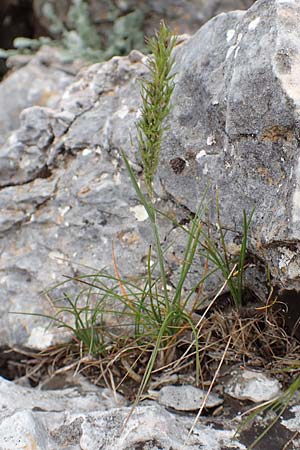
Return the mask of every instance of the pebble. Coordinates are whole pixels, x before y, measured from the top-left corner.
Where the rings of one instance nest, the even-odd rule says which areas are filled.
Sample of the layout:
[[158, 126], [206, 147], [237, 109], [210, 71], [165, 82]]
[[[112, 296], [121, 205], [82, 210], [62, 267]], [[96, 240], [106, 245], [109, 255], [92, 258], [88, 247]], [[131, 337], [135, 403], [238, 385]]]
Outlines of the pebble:
[[225, 385], [225, 393], [236, 399], [243, 400], [249, 400], [255, 403], [258, 403], [271, 400], [281, 394], [281, 386], [278, 380], [269, 377], [263, 373], [240, 369], [242, 370], [236, 370], [231, 373], [231, 380]]
[[[194, 411], [200, 409], [207, 393], [207, 392], [201, 389], [195, 387], [191, 385], [182, 385], [180, 386], [165, 386], [159, 391], [158, 398], [158, 402], [163, 405], [174, 409], [178, 411]], [[210, 393], [207, 399], [205, 407], [208, 408], [213, 408], [218, 406], [222, 404], [223, 400], [218, 395], [214, 393]]]

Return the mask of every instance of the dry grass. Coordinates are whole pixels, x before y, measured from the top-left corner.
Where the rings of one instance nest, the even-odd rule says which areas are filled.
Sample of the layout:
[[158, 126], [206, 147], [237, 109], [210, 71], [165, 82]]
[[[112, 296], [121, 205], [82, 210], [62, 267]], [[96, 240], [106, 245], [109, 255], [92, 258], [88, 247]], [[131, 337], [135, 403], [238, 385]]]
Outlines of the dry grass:
[[[300, 371], [300, 343], [294, 338], [288, 336], [285, 330], [285, 315], [276, 305], [270, 308], [246, 307], [237, 310], [229, 304], [221, 309], [217, 299], [212, 306], [204, 312], [193, 315], [198, 335], [199, 354], [201, 371], [199, 377], [201, 387], [208, 388], [218, 369], [218, 376], [216, 381], [230, 371], [232, 366], [239, 365], [244, 367], [268, 370], [280, 375], [281, 381], [289, 383], [291, 377]], [[40, 353], [22, 352], [21, 360], [14, 363], [20, 378], [25, 377], [34, 385], [42, 384], [62, 373], [70, 372], [83, 374], [97, 385], [105, 385], [124, 394], [130, 400], [134, 399], [144, 375], [154, 345], [149, 344], [141, 345], [128, 336], [127, 341], [121, 340], [110, 347], [106, 356], [99, 358], [83, 355], [78, 342], [74, 341], [70, 343], [50, 348]], [[172, 338], [168, 337], [166, 346], [161, 346], [149, 384], [149, 389], [157, 389], [163, 385], [173, 383], [196, 383], [196, 373], [194, 336], [188, 326], [183, 326]], [[15, 352], [21, 352], [17, 349], [11, 349]], [[218, 366], [222, 360], [222, 367]]]

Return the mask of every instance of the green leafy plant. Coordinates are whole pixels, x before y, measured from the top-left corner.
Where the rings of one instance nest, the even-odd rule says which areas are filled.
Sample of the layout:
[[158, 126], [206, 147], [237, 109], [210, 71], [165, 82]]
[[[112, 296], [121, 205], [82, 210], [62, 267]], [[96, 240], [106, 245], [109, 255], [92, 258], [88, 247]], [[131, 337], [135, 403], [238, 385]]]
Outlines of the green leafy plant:
[[71, 26], [71, 30], [67, 29], [63, 22], [56, 15], [53, 5], [47, 1], [43, 6], [42, 14], [50, 21], [50, 29], [53, 33], [62, 35], [60, 40], [54, 40], [48, 37], [40, 37], [36, 39], [32, 39], [20, 37], [15, 39], [13, 44], [15, 48], [10, 50], [0, 50], [0, 57], [5, 58], [22, 53], [29, 54], [38, 50], [42, 45], [58, 46], [63, 48], [64, 61], [71, 61], [76, 58], [81, 58], [94, 61], [103, 59], [103, 52], [101, 48], [100, 40], [92, 23], [89, 16], [88, 6], [86, 2], [82, 0], [73, 0], [68, 13], [68, 20]]
[[[161, 244], [156, 209], [154, 205], [152, 184], [158, 160], [162, 135], [164, 130], [163, 121], [170, 108], [169, 104], [174, 85], [173, 81], [174, 75], [169, 74], [173, 64], [171, 56], [176, 40], [162, 22], [159, 32], [149, 42], [149, 46], [154, 51], [149, 63], [150, 79], [145, 80], [142, 85], [143, 101], [142, 118], [137, 125], [140, 149], [144, 166], [147, 192], [143, 192], [124, 152], [124, 161], [137, 195], [147, 212], [153, 231], [155, 252], [158, 260], [152, 265], [152, 247], [149, 248], [146, 277], [134, 283], [120, 277], [113, 250], [114, 276], [103, 271], [92, 275], [85, 275], [68, 280], [54, 287], [60, 288], [67, 282], [76, 282], [83, 286], [73, 301], [68, 294], [64, 293], [62, 301], [54, 303], [56, 314], [47, 316], [60, 327], [70, 329], [85, 351], [96, 356], [105, 356], [108, 347], [116, 352], [121, 340], [125, 347], [128, 340], [131, 348], [138, 347], [143, 353], [148, 352], [149, 356], [136, 399], [144, 392], [159, 356], [161, 365], [169, 363], [176, 353], [176, 344], [186, 330], [191, 330], [194, 336], [197, 383], [200, 370], [200, 365], [197, 332], [192, 319], [193, 308], [189, 301], [198, 289], [201, 280], [185, 295], [184, 286], [198, 246], [202, 228], [202, 216], [204, 209], [204, 196], [190, 224], [187, 242], [178, 282], [175, 288], [170, 290], [164, 256], [164, 249]], [[125, 331], [116, 336], [113, 331], [113, 326], [106, 321], [110, 314], [121, 319]], [[155, 165], [150, 164], [150, 158], [155, 159]], [[97, 298], [94, 304], [90, 299]], [[117, 326], [120, 332], [120, 319]]]
[[[198, 289], [209, 275], [205, 271], [194, 286], [186, 292], [185, 285], [197, 252], [201, 250], [202, 221], [206, 207], [204, 194], [197, 210], [190, 222], [189, 227], [184, 229], [187, 234], [187, 241], [177, 284], [172, 289], [168, 284], [168, 276], [165, 261], [165, 250], [162, 246], [157, 216], [158, 212], [155, 205], [153, 182], [158, 163], [163, 134], [166, 129], [164, 121], [170, 110], [170, 101], [174, 86], [174, 75], [171, 71], [174, 64], [172, 52], [177, 41], [163, 22], [154, 37], [148, 40], [149, 49], [153, 52], [148, 61], [149, 77], [142, 81], [141, 92], [142, 98], [141, 119], [137, 122], [138, 145], [144, 171], [146, 193], [142, 190], [124, 151], [123, 154], [124, 162], [139, 200], [147, 212], [153, 233], [154, 241], [154, 248], [157, 258], [155, 265], [151, 264], [154, 249], [149, 248], [146, 277], [137, 283], [133, 283], [120, 277], [113, 252], [115, 276], [102, 271], [96, 274], [77, 277], [72, 280], [86, 287], [79, 292], [74, 302], [65, 292], [62, 304], [56, 303], [57, 312], [53, 317], [49, 316], [58, 326], [69, 328], [88, 352], [98, 356], [106, 351], [105, 342], [111, 345], [115, 338], [104, 329], [107, 325], [106, 316], [113, 314], [123, 318], [124, 327], [130, 327], [132, 340], [138, 345], [152, 351], [140, 387], [138, 397], [142, 394], [149, 380], [158, 356], [175, 343], [187, 328], [194, 334], [193, 345], [195, 351], [196, 377], [197, 383], [200, 370], [200, 365], [197, 332], [192, 315], [199, 302]], [[226, 283], [230, 283], [233, 271], [232, 263], [226, 256], [222, 257], [213, 241], [206, 238], [204, 247], [210, 259], [223, 274]], [[246, 244], [249, 221], [244, 213], [244, 226], [245, 232], [238, 269], [242, 274], [246, 248]], [[65, 318], [68, 313], [73, 319], [73, 324], [66, 326]], [[220, 228], [222, 246], [226, 255], [225, 238]], [[92, 305], [90, 298], [97, 297], [97, 303]], [[238, 287], [242, 283], [238, 279]]]
[[14, 39], [13, 44], [14, 48], [7, 50], [0, 48], [0, 58], [6, 59], [11, 56], [22, 54], [31, 54], [37, 51], [44, 45], [50, 46], [55, 45], [55, 41], [47, 37], [40, 37], [36, 39], [32, 39], [24, 37], [19, 37]]
[[31, 54], [39, 49], [44, 45], [62, 47], [63, 61], [68, 62], [78, 58], [92, 61], [101, 61], [106, 60], [115, 55], [122, 55], [127, 54], [134, 48], [144, 51], [142, 27], [144, 18], [144, 14], [143, 10], [138, 10], [119, 17], [117, 8], [113, 6], [110, 20], [114, 22], [112, 29], [108, 37], [108, 42], [105, 49], [91, 20], [87, 2], [83, 0], [72, 0], [67, 17], [67, 26], [57, 17], [52, 2], [44, 2], [42, 10], [42, 14], [50, 23], [50, 31], [56, 35], [61, 35], [56, 39], [42, 36], [34, 39], [18, 37], [13, 42], [14, 48], [8, 50], [0, 49], [0, 58], [7, 58], [19, 54]]
[[185, 310], [189, 297], [183, 300], [183, 288], [197, 249], [202, 228], [201, 216], [203, 211], [203, 203], [201, 202], [192, 222], [178, 283], [173, 294], [169, 294], [167, 283], [167, 276], [164, 258], [164, 252], [160, 241], [159, 228], [157, 222], [157, 213], [153, 199], [153, 180], [157, 169], [161, 146], [162, 137], [165, 130], [164, 120], [170, 110], [170, 101], [174, 86], [174, 74], [170, 74], [175, 61], [171, 55], [177, 40], [162, 22], [160, 28], [155, 37], [147, 41], [152, 54], [148, 63], [150, 79], [142, 81], [141, 93], [142, 99], [141, 118], [137, 124], [139, 150], [141, 156], [147, 192], [148, 196], [143, 193], [136, 178], [124, 151], [123, 157], [133, 185], [138, 196], [148, 215], [152, 228], [158, 260], [159, 272], [159, 278], [163, 293], [158, 295], [157, 283], [153, 283], [153, 272], [148, 262], [148, 276], [149, 298], [153, 315], [158, 326], [158, 332], [155, 337], [155, 344], [141, 383], [137, 398], [142, 394], [150, 378], [158, 354], [166, 344], [166, 336], [172, 338], [187, 325], [191, 328], [195, 337], [197, 374], [199, 371], [199, 363], [197, 343], [197, 334], [190, 314]]
[[[73, 0], [73, 4], [70, 8], [68, 14], [68, 21], [72, 30], [75, 30], [81, 42], [83, 47], [99, 53], [101, 46], [100, 39], [93, 24], [91, 20], [87, 3], [82, 0]], [[66, 47], [68, 48], [67, 41], [68, 43], [68, 30], [62, 29], [65, 35], [66, 41]], [[94, 55], [97, 56], [97, 53]]]
[[[53, 315], [42, 313], [22, 313], [22, 314], [46, 318], [50, 320], [50, 324], [54, 324], [59, 328], [70, 331], [74, 340], [81, 347], [83, 352], [94, 356], [99, 355], [105, 356], [106, 352], [105, 331], [103, 323], [103, 317], [105, 312], [105, 300], [106, 296], [98, 297], [96, 302], [90, 301], [94, 294], [93, 289], [97, 279], [97, 275], [93, 275], [92, 281], [89, 281], [92, 277], [88, 277], [89, 282], [86, 282], [86, 277], [82, 277], [81, 282], [81, 288], [74, 298], [64, 291], [62, 300], [56, 300], [54, 304], [50, 302], [55, 310]], [[65, 284], [65, 281], [55, 286], [57, 288]], [[49, 291], [44, 294], [48, 295]]]
[[148, 48], [144, 44], [144, 35], [142, 30], [145, 16], [144, 9], [140, 8], [135, 11], [129, 13], [123, 16], [118, 17], [118, 12], [114, 10], [114, 24], [108, 38], [108, 43], [105, 52], [105, 59], [108, 59], [115, 55], [126, 55], [133, 49], [139, 50], [143, 52], [148, 52]]
[[[75, 282], [81, 287], [75, 298], [64, 292], [62, 300], [53, 304], [54, 315], [34, 314], [51, 319], [58, 327], [70, 330], [76, 342], [84, 352], [106, 362], [109, 371], [112, 364], [120, 361], [126, 369], [126, 374], [120, 382], [129, 375], [140, 381], [135, 405], [148, 386], [152, 373], [165, 366], [177, 366], [191, 354], [198, 384], [201, 375], [199, 342], [206, 313], [227, 285], [237, 310], [241, 309], [244, 292], [244, 275], [249, 231], [254, 210], [249, 215], [243, 210], [243, 230], [240, 248], [236, 255], [232, 255], [229, 251], [217, 201], [217, 240], [202, 228], [206, 209], [206, 192], [204, 193], [196, 212], [185, 228], [173, 219], [173, 224], [187, 232], [187, 241], [177, 283], [174, 287], [168, 285], [168, 274], [165, 261], [166, 248], [162, 245], [158, 218], [161, 213], [156, 207], [154, 187], [154, 180], [159, 161], [162, 139], [166, 129], [165, 120], [171, 109], [170, 101], [174, 88], [174, 60], [172, 53], [176, 44], [176, 38], [163, 23], [154, 37], [148, 40], [149, 49], [152, 53], [148, 61], [149, 77], [142, 81], [141, 90], [142, 103], [141, 117], [137, 124], [138, 147], [144, 172], [145, 192], [140, 186], [126, 153], [122, 152], [125, 165], [138, 198], [146, 211], [152, 228], [154, 245], [149, 247], [145, 276], [134, 282], [120, 277], [113, 249], [114, 276], [104, 270], [94, 274], [69, 278], [55, 287], [60, 288], [66, 283]], [[197, 322], [192, 315], [200, 304], [199, 290], [213, 271], [219, 271], [223, 277], [223, 285]], [[300, 386], [299, 376], [283, 395], [263, 405], [257, 410], [250, 413], [249, 420], [253, 419], [255, 415], [267, 409], [273, 409], [277, 414], [275, 421], [281, 415]], [[211, 272], [204, 269], [193, 288], [185, 289], [191, 268], [198, 253], [212, 266]], [[82, 31], [81, 37], [92, 48], [96, 37], [87, 33], [88, 21], [81, 22], [74, 12], [73, 20]], [[227, 344], [210, 388], [210, 390], [233, 339], [230, 334], [226, 334]], [[146, 360], [141, 375], [133, 370], [144, 356]], [[80, 10], [82, 3], [78, 0], [77, 4], [79, 16], [86, 14], [87, 9]], [[123, 359], [134, 354], [134, 361], [129, 364]], [[184, 343], [181, 353], [177, 353], [178, 344]], [[275, 420], [263, 432], [268, 433]], [[249, 448], [254, 448], [261, 436]]]

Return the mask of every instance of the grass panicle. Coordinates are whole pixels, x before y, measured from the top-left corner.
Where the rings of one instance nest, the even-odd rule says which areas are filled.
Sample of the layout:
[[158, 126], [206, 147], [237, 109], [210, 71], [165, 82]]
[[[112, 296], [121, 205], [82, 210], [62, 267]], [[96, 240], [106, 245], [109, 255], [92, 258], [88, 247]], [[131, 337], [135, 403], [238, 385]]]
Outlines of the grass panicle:
[[141, 117], [137, 124], [139, 148], [143, 166], [146, 185], [149, 195], [153, 196], [153, 179], [158, 166], [162, 138], [165, 128], [164, 121], [170, 111], [170, 102], [174, 87], [174, 74], [171, 73], [175, 60], [172, 56], [172, 52], [176, 44], [176, 39], [162, 21], [159, 31], [153, 38], [147, 39], [148, 47], [152, 55], [149, 57], [147, 65], [151, 77], [147, 80], [143, 80], [141, 87], [141, 94], [142, 100]]

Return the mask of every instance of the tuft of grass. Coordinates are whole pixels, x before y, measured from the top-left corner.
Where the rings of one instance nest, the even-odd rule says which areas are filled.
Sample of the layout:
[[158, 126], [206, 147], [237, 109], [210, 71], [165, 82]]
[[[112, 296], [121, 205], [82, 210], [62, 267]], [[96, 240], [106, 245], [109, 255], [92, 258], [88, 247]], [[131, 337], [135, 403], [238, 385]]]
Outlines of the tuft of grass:
[[[149, 247], [146, 275], [136, 282], [129, 281], [120, 277], [113, 249], [112, 256], [115, 275], [105, 272], [68, 279], [55, 287], [61, 287], [64, 283], [72, 281], [80, 284], [81, 288], [74, 300], [64, 292], [63, 303], [54, 303], [55, 314], [49, 317], [57, 326], [70, 329], [84, 352], [103, 359], [108, 355], [130, 353], [138, 349], [146, 358], [136, 399], [137, 402], [148, 385], [153, 371], [176, 362], [179, 354], [177, 350], [179, 343], [186, 342], [186, 335], [191, 336], [183, 346], [188, 348], [184, 351], [184, 359], [193, 354], [196, 384], [199, 384], [201, 374], [199, 340], [201, 332], [201, 320], [197, 324], [192, 316], [199, 305], [203, 284], [210, 275], [205, 264], [197, 282], [193, 288], [185, 289], [187, 279], [196, 254], [206, 249], [206, 260], [214, 263], [213, 270], [221, 270], [225, 280], [222, 289], [231, 283], [233, 275], [238, 272], [237, 289], [242, 294], [242, 274], [244, 269], [247, 235], [250, 221], [244, 212], [244, 234], [239, 261], [232, 263], [227, 256], [224, 234], [220, 223], [220, 234], [224, 255], [219, 250], [217, 245], [203, 233], [202, 224], [207, 205], [205, 192], [187, 228], [183, 228], [187, 234], [187, 241], [177, 285], [171, 288], [168, 284], [168, 276], [165, 260], [165, 250], [162, 244], [157, 217], [160, 213], [155, 206], [153, 182], [158, 163], [163, 134], [166, 129], [164, 121], [171, 108], [170, 101], [174, 86], [174, 76], [171, 72], [174, 62], [172, 55], [176, 39], [163, 22], [158, 32], [148, 42], [149, 48], [153, 53], [149, 60], [149, 78], [142, 82], [141, 92], [142, 98], [141, 118], [137, 124], [138, 144], [144, 170], [146, 193], [142, 190], [124, 151], [122, 154], [125, 165], [138, 198], [146, 210], [153, 232], [156, 261], [152, 265], [153, 248]], [[120, 352], [120, 345], [125, 348]], [[119, 360], [117, 355], [113, 361]], [[132, 373], [133, 367], [127, 373]]]
[[[54, 302], [50, 299], [50, 303], [54, 310], [54, 314], [34, 313], [22, 313], [20, 314], [42, 317], [50, 320], [50, 324], [71, 332], [73, 340], [78, 344], [84, 353], [95, 356], [98, 355], [107, 355], [106, 348], [105, 333], [103, 321], [105, 312], [106, 296], [98, 297], [96, 302], [90, 301], [94, 295], [93, 287], [97, 279], [97, 275], [92, 275], [93, 281], [87, 283], [84, 276], [80, 280], [81, 284], [81, 288], [73, 299], [67, 292], [63, 292], [63, 298]], [[52, 288], [54, 289], [63, 285], [71, 280], [77, 280], [74, 278], [66, 277], [67, 281], [62, 282]], [[49, 292], [44, 293], [49, 299]]]
[[[254, 214], [254, 210], [253, 208], [248, 217], [244, 209], [243, 212], [243, 231], [240, 248], [236, 256], [232, 257], [229, 253], [224, 230], [222, 226], [218, 204], [218, 198], [217, 201], [217, 227], [219, 238], [217, 242], [207, 234], [203, 243], [204, 254], [213, 265], [217, 269], [220, 271], [224, 279], [228, 279], [228, 286], [231, 296], [236, 308], [241, 308], [244, 292], [244, 280], [245, 264], [247, 252], [247, 245], [250, 225]], [[236, 269], [230, 278], [229, 275], [235, 265]]]
[[[218, 205], [218, 197], [217, 200], [217, 230], [218, 238], [211, 237], [209, 232], [201, 231], [202, 238], [199, 244], [199, 254], [206, 259], [207, 263], [210, 262], [212, 267], [210, 271], [207, 271], [207, 279], [213, 273], [219, 271], [223, 280], [227, 280], [227, 286], [234, 304], [237, 309], [241, 307], [245, 290], [244, 283], [244, 277], [246, 265], [249, 230], [255, 210], [253, 208], [248, 216], [245, 210], [243, 210], [243, 229], [241, 237], [241, 244], [236, 249], [235, 255], [230, 254], [226, 240], [225, 232], [223, 228]], [[174, 219], [172, 219], [172, 223], [177, 227], [181, 228], [185, 233], [191, 232]], [[170, 220], [166, 214], [159, 210], [156, 210], [158, 214]], [[206, 191], [203, 197], [206, 198]], [[202, 282], [206, 281], [203, 278]]]
[[142, 82], [141, 93], [142, 100], [141, 117], [137, 124], [139, 152], [141, 156], [145, 181], [148, 197], [143, 193], [127, 158], [125, 152], [122, 153], [125, 164], [137, 195], [148, 215], [152, 228], [158, 260], [160, 279], [162, 286], [162, 294], [158, 294], [157, 284], [153, 282], [153, 274], [150, 263], [150, 251], [148, 261], [148, 279], [149, 297], [152, 313], [159, 326], [153, 350], [146, 368], [137, 396], [137, 402], [148, 384], [159, 353], [164, 347], [168, 346], [175, 336], [188, 326], [194, 335], [196, 352], [196, 373], [197, 383], [200, 366], [197, 333], [190, 315], [186, 311], [187, 301], [183, 299], [183, 288], [195, 255], [202, 229], [202, 211], [203, 202], [201, 202], [192, 222], [179, 279], [175, 292], [170, 295], [168, 291], [164, 254], [160, 240], [159, 229], [157, 222], [157, 214], [153, 199], [154, 194], [153, 187], [153, 181], [158, 165], [163, 134], [166, 129], [164, 121], [170, 110], [170, 101], [174, 88], [174, 76], [171, 72], [174, 62], [172, 52], [176, 43], [176, 38], [162, 21], [159, 31], [147, 42], [152, 55], [149, 59], [148, 66], [151, 78]]

